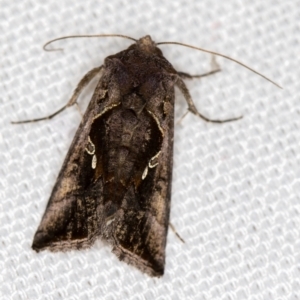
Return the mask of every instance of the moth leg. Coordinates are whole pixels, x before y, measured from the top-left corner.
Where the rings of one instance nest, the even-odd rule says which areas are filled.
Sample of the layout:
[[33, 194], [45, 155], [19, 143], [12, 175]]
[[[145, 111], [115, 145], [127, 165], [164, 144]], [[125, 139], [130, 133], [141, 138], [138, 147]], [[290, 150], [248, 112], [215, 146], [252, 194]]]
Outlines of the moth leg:
[[174, 226], [170, 221], [169, 224], [169, 225], [172, 230], [177, 237], [178, 239], [179, 237], [179, 240], [183, 243], [185, 243], [184, 239], [182, 238], [181, 237], [176, 230]]
[[188, 79], [199, 78], [206, 77], [212, 75], [221, 71], [220, 65], [218, 64], [216, 60], [216, 56], [214, 55], [212, 55], [211, 62], [211, 71], [201, 74], [195, 75], [191, 75], [187, 73], [183, 72], [178, 72], [178, 75], [183, 79]]
[[103, 67], [104, 66], [100, 66], [91, 70], [81, 79], [73, 93], [72, 97], [70, 99], [66, 105], [65, 105], [57, 111], [50, 115], [45, 117], [29, 120], [25, 120], [21, 121], [11, 122], [13, 124], [18, 124], [35, 122], [44, 120], [48, 120], [59, 114], [59, 113], [63, 111], [68, 107], [77, 104], [77, 100], [79, 96], [82, 91], [91, 81], [94, 77], [100, 73]]
[[76, 107], [81, 117], [82, 118], [83, 118], [83, 114], [77, 102], [75, 102]]
[[[241, 119], [242, 117], [242, 116], [235, 118], [228, 119], [222, 120], [213, 120], [206, 117], [200, 113], [198, 111], [193, 101], [188, 89], [187, 88], [181, 77], [178, 77], [176, 84], [177, 87], [179, 88], [183, 95], [188, 105], [188, 111], [189, 111], [198, 116], [204, 120], [208, 122], [217, 123], [222, 123], [229, 122]], [[187, 113], [184, 115], [185, 116]]]

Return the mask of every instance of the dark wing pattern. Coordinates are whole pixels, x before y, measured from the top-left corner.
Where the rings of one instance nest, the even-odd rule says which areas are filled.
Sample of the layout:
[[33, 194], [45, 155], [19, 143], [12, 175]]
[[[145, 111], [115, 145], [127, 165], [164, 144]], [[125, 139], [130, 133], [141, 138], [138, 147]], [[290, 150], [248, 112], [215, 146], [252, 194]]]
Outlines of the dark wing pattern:
[[[44, 215], [34, 238], [32, 248], [37, 251], [48, 249], [52, 251], [61, 251], [84, 248], [91, 246], [98, 234], [98, 226], [97, 209], [103, 200], [101, 195], [102, 183], [100, 180], [97, 186], [89, 191], [83, 190], [84, 180], [82, 183], [82, 178], [89, 178], [91, 175], [91, 164], [87, 167], [87, 160], [84, 154], [86, 151], [87, 141], [86, 132], [88, 131], [94, 116], [93, 107], [95, 107], [98, 98], [94, 96], [91, 101], [68, 152], [45, 211]], [[105, 99], [105, 92], [97, 88], [96, 93]]]

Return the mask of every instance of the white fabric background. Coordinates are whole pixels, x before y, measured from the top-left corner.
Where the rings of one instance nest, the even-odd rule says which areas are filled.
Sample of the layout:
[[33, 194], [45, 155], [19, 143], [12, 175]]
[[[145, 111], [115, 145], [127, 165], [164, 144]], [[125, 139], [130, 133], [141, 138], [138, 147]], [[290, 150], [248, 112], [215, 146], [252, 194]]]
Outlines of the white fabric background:
[[[300, 300], [300, 150], [300, 111], [299, 107], [300, 73], [300, 1], [255, 0], [249, 1], [230, 0], [188, 1], [80, 1], [0, 0], [0, 43], [1, 47], [0, 88], [0, 159], [1, 167], [0, 196], [0, 299], [281, 299]], [[169, 230], [165, 274], [161, 279], [154, 279], [119, 261], [101, 241], [97, 242], [90, 250], [64, 253], [34, 252], [31, 248], [32, 238], [40, 221], [56, 178], [80, 120], [80, 116], [75, 108], [71, 108], [50, 121], [21, 125], [11, 125], [9, 121], [41, 117], [53, 112], [65, 104], [79, 81], [87, 71], [102, 64], [104, 58], [128, 47], [131, 42], [117, 38], [67, 41], [55, 44], [64, 46], [64, 52], [47, 53], [42, 50], [43, 44], [53, 38], [71, 34], [93, 34], [97, 33], [122, 33], [138, 38], [149, 33], [155, 41], [180, 41], [218, 51], [238, 59], [268, 76], [283, 86], [282, 90], [243, 68], [229, 61], [218, 59], [223, 71], [212, 77], [186, 82], [198, 108], [205, 115], [212, 118], [226, 118], [243, 115], [243, 120], [223, 125], [206, 123], [190, 114], [175, 129], [174, 164], [171, 221], [187, 243], [183, 244]], [[193, 73], [202, 73], [210, 69], [210, 56], [178, 46], [161, 46], [162, 51], [177, 70]], [[178, 119], [185, 111], [186, 105], [181, 94], [177, 92], [176, 115]], [[81, 106], [83, 110], [93, 90], [93, 85], [82, 95]]]

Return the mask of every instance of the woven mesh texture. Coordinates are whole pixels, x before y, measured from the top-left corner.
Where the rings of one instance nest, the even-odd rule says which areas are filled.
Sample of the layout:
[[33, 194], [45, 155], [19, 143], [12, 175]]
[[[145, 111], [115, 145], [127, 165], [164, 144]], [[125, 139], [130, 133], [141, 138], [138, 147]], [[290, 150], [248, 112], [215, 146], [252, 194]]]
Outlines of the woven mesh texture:
[[[262, 299], [300, 299], [300, 117], [299, 113], [300, 69], [300, 1], [253, 0], [165, 1], [82, 1], [0, 0], [0, 43], [1, 47], [0, 112], [0, 299]], [[52, 46], [65, 47], [63, 52], [44, 52], [41, 45], [53, 38], [71, 34], [92, 34], [97, 33], [120, 33], [138, 38], [149, 33], [155, 41], [179, 41], [214, 50], [235, 57], [284, 86], [282, 90], [234, 63], [221, 58], [217, 59], [223, 72], [200, 80], [190, 80], [187, 84], [198, 109], [209, 118], [222, 119], [243, 115], [243, 119], [227, 124], [211, 124], [189, 114], [175, 128], [174, 164], [171, 221], [186, 242], [182, 243], [169, 230], [165, 274], [161, 279], [154, 279], [119, 261], [102, 242], [98, 241], [91, 249], [66, 253], [34, 252], [31, 248], [32, 239], [65, 156], [80, 121], [80, 114], [72, 107], [50, 121], [12, 126], [9, 121], [41, 117], [53, 112], [66, 103], [76, 85], [87, 71], [102, 64], [105, 57], [127, 48], [130, 42], [117, 38], [63, 41]], [[177, 70], [198, 74], [210, 70], [210, 55], [177, 46], [160, 46], [165, 55]], [[180, 118], [187, 109], [183, 96], [176, 92], [176, 119]], [[95, 81], [82, 95], [80, 105], [83, 111], [95, 85]]]

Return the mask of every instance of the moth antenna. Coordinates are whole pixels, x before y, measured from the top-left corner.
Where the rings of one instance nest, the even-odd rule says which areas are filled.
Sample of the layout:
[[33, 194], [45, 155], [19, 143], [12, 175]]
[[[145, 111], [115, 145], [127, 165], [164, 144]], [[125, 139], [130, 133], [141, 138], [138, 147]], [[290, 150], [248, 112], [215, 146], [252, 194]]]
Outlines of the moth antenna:
[[47, 46], [52, 43], [57, 41], [66, 39], [75, 38], [89, 38], [108, 37], [119, 37], [135, 41], [136, 42], [137, 40], [131, 37], [123, 35], [117, 34], [100, 34], [98, 35], [75, 35], [65, 36], [48, 41], [43, 47], [44, 50], [47, 51], [63, 51], [63, 48], [51, 49], [46, 49]]
[[242, 66], [256, 74], [260, 76], [266, 80], [270, 82], [276, 86], [281, 89], [283, 89], [280, 85], [270, 79], [269, 78], [250, 67], [241, 62], [226, 55], [212, 51], [198, 47], [178, 42], [159, 42], [161, 43], [156, 43], [156, 45], [171, 44], [178, 45], [194, 49], [204, 52], [209, 53], [213, 55], [219, 56], [232, 61]]

